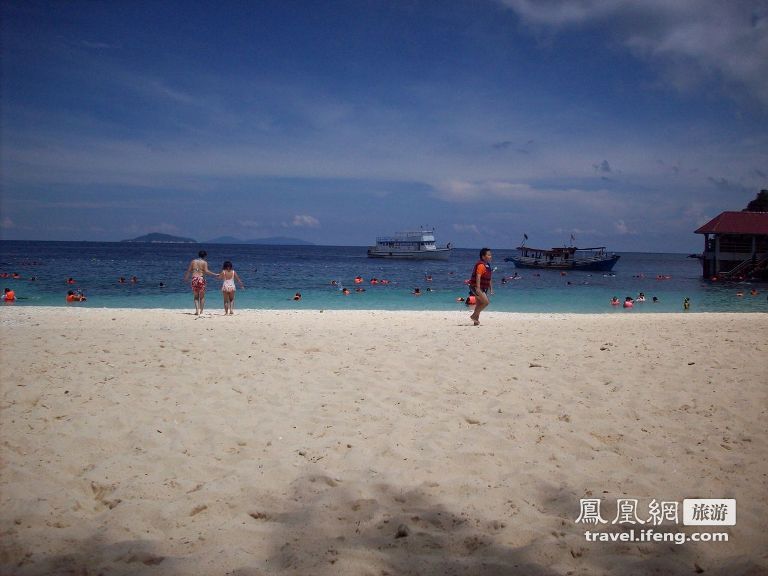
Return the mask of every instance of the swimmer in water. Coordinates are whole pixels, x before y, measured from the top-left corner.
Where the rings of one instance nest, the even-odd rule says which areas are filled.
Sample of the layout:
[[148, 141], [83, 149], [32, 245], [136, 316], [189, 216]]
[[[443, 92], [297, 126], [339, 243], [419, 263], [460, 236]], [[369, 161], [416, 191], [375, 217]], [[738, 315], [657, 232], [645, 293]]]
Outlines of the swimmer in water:
[[77, 291], [69, 290], [66, 297], [66, 301], [69, 303], [74, 302], [81, 302], [86, 301], [86, 297], [81, 291]]

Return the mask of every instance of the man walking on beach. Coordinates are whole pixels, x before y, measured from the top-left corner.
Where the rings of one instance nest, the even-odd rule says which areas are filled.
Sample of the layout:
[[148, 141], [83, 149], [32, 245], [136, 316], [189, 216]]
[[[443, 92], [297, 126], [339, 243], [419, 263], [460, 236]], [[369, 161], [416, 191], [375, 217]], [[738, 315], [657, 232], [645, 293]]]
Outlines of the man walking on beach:
[[206, 262], [207, 252], [202, 249], [198, 254], [198, 258], [191, 261], [184, 275], [185, 282], [191, 273], [191, 284], [195, 306], [195, 315], [199, 317], [203, 313], [205, 300], [206, 283], [205, 274], [216, 276], [219, 275], [210, 271]]
[[481, 311], [485, 309], [490, 303], [488, 293], [493, 294], [492, 279], [492, 270], [490, 264], [492, 257], [491, 248], [482, 248], [479, 253], [480, 259], [475, 265], [472, 274], [469, 285], [470, 293], [475, 296], [475, 308], [474, 313], [470, 316], [475, 326], [480, 324], [479, 318]]

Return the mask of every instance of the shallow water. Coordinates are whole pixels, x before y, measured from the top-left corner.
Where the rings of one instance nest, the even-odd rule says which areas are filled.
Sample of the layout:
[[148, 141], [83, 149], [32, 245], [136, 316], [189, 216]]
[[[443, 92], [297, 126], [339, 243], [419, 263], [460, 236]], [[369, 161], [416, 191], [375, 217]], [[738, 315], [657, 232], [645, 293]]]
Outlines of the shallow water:
[[[467, 294], [465, 282], [477, 257], [477, 250], [456, 249], [447, 262], [388, 261], [366, 258], [366, 247], [219, 245], [4, 241], [0, 243], [0, 272], [19, 273], [23, 279], [0, 279], [0, 286], [13, 288], [20, 299], [15, 305], [66, 305], [64, 298], [68, 289], [82, 288], [89, 300], [77, 306], [136, 308], [192, 308], [192, 296], [183, 276], [189, 262], [201, 248], [207, 250], [210, 269], [219, 271], [224, 260], [230, 260], [247, 287], [236, 294], [236, 308], [306, 309], [461, 310], [463, 306], [455, 300]], [[690, 297], [692, 312], [768, 312], [768, 284], [714, 283], [702, 279], [699, 261], [680, 254], [623, 253], [612, 274], [601, 273], [518, 270], [504, 259], [515, 251], [494, 249], [494, 293], [489, 311], [591, 313], [681, 312], [683, 297]], [[648, 300], [628, 311], [608, 305], [611, 298], [636, 297], [642, 291]], [[220, 281], [210, 277], [206, 308], [221, 308]], [[330, 281], [349, 287], [352, 293], [345, 297]], [[370, 285], [370, 278], [389, 279], [390, 285]], [[502, 284], [501, 279], [516, 274], [522, 278]], [[291, 299], [297, 290], [303, 297], [298, 303]], [[353, 283], [358, 274], [366, 280], [358, 286]], [[416, 286], [422, 290], [421, 297], [411, 294]], [[138, 284], [130, 284], [131, 275], [140, 278]], [[749, 296], [753, 287], [759, 290], [759, 296]], [[66, 285], [69, 277], [76, 279], [76, 285]], [[120, 275], [130, 282], [118, 284]], [[365, 292], [355, 292], [355, 287], [365, 287]], [[659, 303], [651, 303], [652, 296], [659, 297]], [[670, 278], [657, 281], [658, 275]]]

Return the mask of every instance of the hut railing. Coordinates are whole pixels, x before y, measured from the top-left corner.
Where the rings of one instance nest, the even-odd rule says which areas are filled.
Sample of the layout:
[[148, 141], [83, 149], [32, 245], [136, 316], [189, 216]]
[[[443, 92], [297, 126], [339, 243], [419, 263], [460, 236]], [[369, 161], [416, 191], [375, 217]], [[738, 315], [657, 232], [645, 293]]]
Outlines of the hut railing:
[[744, 260], [730, 270], [722, 272], [720, 276], [731, 277], [742, 272], [747, 273], [767, 263], [768, 263], [768, 253], [761, 258], [753, 261], [752, 257]]

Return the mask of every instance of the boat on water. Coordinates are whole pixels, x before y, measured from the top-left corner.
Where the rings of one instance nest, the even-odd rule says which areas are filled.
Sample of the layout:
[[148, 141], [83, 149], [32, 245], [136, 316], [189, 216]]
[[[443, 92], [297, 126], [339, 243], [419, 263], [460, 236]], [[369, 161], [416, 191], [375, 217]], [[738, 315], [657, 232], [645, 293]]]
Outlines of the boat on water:
[[452, 250], [450, 243], [442, 247], [437, 247], [433, 229], [422, 229], [415, 231], [399, 232], [391, 236], [376, 237], [376, 245], [369, 248], [367, 252], [368, 257], [373, 258], [428, 260], [447, 260]]
[[621, 257], [613, 253], [608, 253], [605, 247], [577, 248], [573, 246], [567, 247], [557, 247], [549, 249], [540, 249], [523, 245], [517, 248], [518, 252], [516, 256], [505, 258], [506, 262], [513, 262], [517, 268], [526, 268], [564, 270], [610, 271]]

